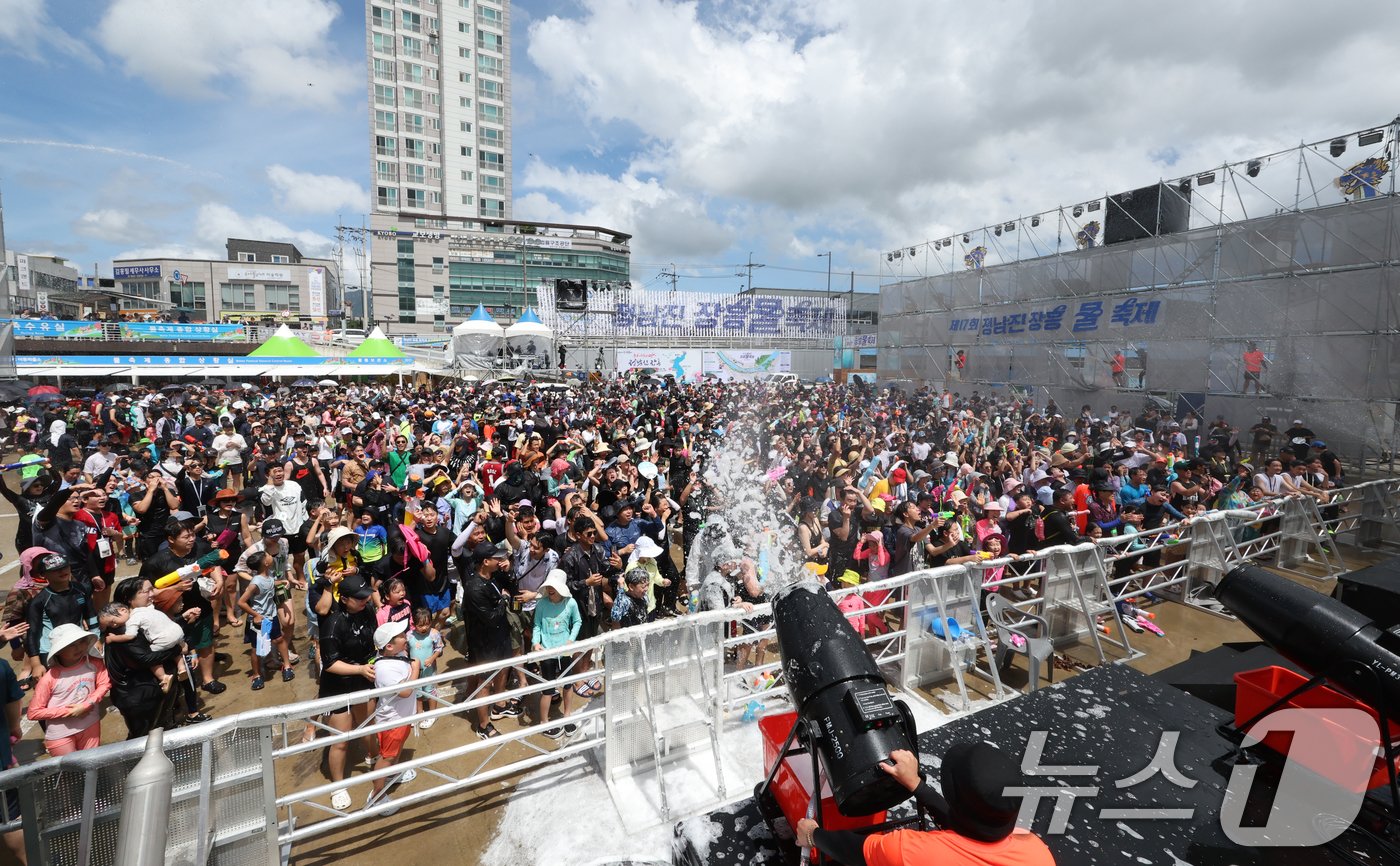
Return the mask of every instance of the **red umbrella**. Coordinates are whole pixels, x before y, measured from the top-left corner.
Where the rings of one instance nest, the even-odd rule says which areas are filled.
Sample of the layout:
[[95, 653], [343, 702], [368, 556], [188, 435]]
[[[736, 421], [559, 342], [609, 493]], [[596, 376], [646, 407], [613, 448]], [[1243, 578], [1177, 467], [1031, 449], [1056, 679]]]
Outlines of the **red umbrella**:
[[47, 394], [61, 394], [60, 390], [55, 386], [49, 385], [40, 385], [28, 389], [28, 395], [32, 397]]

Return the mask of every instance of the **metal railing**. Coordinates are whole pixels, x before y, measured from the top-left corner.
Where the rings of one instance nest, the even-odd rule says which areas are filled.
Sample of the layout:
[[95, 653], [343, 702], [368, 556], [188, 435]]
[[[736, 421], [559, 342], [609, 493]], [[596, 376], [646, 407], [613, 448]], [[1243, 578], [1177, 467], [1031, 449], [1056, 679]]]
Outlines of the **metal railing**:
[[[350, 826], [364, 828], [397, 808], [425, 804], [579, 755], [593, 755], [610, 786], [620, 774], [656, 774], [662, 820], [671, 818], [664, 791], [668, 760], [676, 754], [714, 751], [717, 803], [728, 795], [717, 743], [726, 716], [788, 702], [781, 664], [764, 656], [775, 647], [769, 603], [745, 613], [733, 607], [611, 632], [554, 649], [435, 675], [417, 683], [432, 688], [429, 707], [406, 720], [461, 724], [461, 738], [450, 748], [336, 781], [308, 777], [307, 755], [405, 724], [372, 720], [344, 733], [327, 724], [324, 716], [399, 690], [399, 685], [250, 712], [172, 731], [164, 746], [176, 768], [168, 863], [276, 864], [281, 850]], [[1079, 643], [1105, 664], [1138, 657], [1114, 603], [1145, 592], [1200, 606], [1193, 590], [1213, 584], [1230, 568], [1250, 558], [1273, 557], [1278, 568], [1292, 568], [1315, 556], [1330, 574], [1335, 566], [1327, 552], [1343, 541], [1369, 549], [1400, 544], [1400, 481], [1391, 479], [1338, 490], [1321, 509], [1307, 497], [1286, 497], [1129, 535], [993, 560], [923, 570], [830, 593], [849, 619], [862, 624], [867, 647], [892, 684], [906, 691], [956, 681], [943, 702], [955, 711], [972, 708], [966, 675], [984, 679], [992, 701], [1016, 694], [1002, 681], [980, 601], [986, 591], [1030, 587], [1029, 595], [1013, 601], [1017, 610], [1043, 618], [1057, 648]], [[127, 740], [0, 773], [0, 795], [20, 804], [20, 816], [0, 825], [0, 833], [23, 828], [30, 863], [40, 866], [93, 866], [112, 862], [123, 779], [142, 754], [142, 742]], [[604, 689], [563, 719], [537, 719], [492, 739], [478, 739], [456, 718], [513, 698], [531, 706], [543, 692], [569, 689], [599, 679]], [[410, 769], [418, 778], [397, 788], [392, 804], [368, 795], [375, 780], [397, 780]], [[538, 665], [566, 654], [570, 657], [557, 679], [544, 679]], [[363, 809], [341, 810], [328, 802], [343, 787]], [[516, 679], [496, 694], [485, 693], [481, 684], [514, 671]], [[544, 733], [567, 723], [577, 731], [557, 741]], [[754, 654], [751, 666], [726, 657]]]

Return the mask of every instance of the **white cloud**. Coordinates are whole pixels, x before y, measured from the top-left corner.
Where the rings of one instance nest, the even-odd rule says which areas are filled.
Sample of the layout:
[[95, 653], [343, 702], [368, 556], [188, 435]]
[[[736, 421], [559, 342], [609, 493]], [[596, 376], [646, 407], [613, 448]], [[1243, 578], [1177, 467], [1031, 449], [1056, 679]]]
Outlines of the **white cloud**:
[[170, 93], [186, 97], [205, 97], [230, 80], [238, 82], [256, 101], [268, 104], [325, 107], [362, 86], [360, 65], [336, 56], [329, 33], [340, 8], [329, 0], [240, 0], [236, 2], [194, 2], [190, 0], [114, 0], [97, 26], [97, 37], [102, 46], [121, 61], [127, 73]]
[[[775, 250], [846, 248], [861, 254], [1152, 182], [1162, 173], [1191, 171], [1388, 119], [1393, 110], [1376, 91], [1375, 72], [1400, 63], [1400, 46], [1380, 35], [1400, 27], [1400, 6], [1347, 0], [1324, 7], [1296, 0], [1261, 8], [1232, 1], [1213, 5], [1207, 15], [1188, 7], [1085, 0], [1070, 7], [1036, 4], [958, 5], [906, 0], [856, 4], [835, 0], [785, 4], [732, 2], [713, 5], [647, 0], [583, 0], [578, 16], [540, 18], [529, 29], [528, 55], [563, 109], [576, 111], [605, 151], [626, 151], [622, 170], [569, 185], [583, 212], [612, 207], [603, 196], [631, 190], [630, 175], [645, 174], [652, 189], [621, 215], [641, 216], [646, 201], [703, 204], [731, 237], [772, 232]], [[1169, 147], [1180, 155], [1173, 168], [1152, 161]], [[618, 226], [646, 237], [652, 227], [637, 223]], [[524, 188], [547, 181], [527, 171]], [[1356, 19], [1371, 22], [1365, 27], [1336, 26]]]
[[195, 218], [193, 233], [197, 245], [224, 247], [227, 238], [237, 238], [294, 243], [305, 256], [324, 257], [331, 255], [335, 243], [333, 238], [309, 230], [292, 228], [271, 217], [241, 214], [225, 204], [208, 203], [200, 207]]
[[369, 194], [365, 188], [352, 180], [342, 177], [299, 172], [278, 163], [267, 168], [267, 175], [273, 187], [275, 201], [280, 208], [296, 213], [319, 214], [332, 214], [344, 211], [362, 214], [368, 206]]
[[73, 223], [72, 230], [76, 234], [111, 243], [136, 243], [149, 242], [160, 234], [152, 227], [127, 210], [112, 208], [87, 211]]
[[53, 50], [69, 55], [81, 56], [85, 54], [84, 46], [52, 22], [48, 15], [44, 0], [0, 0], [0, 49], [15, 53], [30, 60], [41, 61]]

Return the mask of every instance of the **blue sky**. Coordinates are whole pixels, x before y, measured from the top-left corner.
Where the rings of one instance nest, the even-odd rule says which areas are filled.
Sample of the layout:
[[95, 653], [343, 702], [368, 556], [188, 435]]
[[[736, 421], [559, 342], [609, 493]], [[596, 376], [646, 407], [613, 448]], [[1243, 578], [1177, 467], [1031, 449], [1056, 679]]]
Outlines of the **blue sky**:
[[[675, 262], [684, 289], [727, 290], [742, 284], [739, 265], [753, 252], [755, 285], [825, 287], [828, 249], [838, 286], [875, 287], [883, 251], [1309, 140], [1384, 122], [1395, 114], [1375, 76], [1400, 60], [1392, 39], [1400, 14], [1394, 4], [1282, 2], [1268, 8], [1233, 2], [1129, 10], [1098, 0], [1051, 8], [1041, 4], [726, 0], [688, 4], [657, 0], [518, 0], [513, 5], [516, 217], [597, 223], [635, 234], [633, 282], [656, 286], [660, 270]], [[106, 273], [114, 256], [158, 252], [220, 255], [226, 235], [291, 239], [310, 253], [327, 253], [338, 217], [356, 224], [368, 203], [363, 3], [326, 0], [0, 0], [0, 79], [8, 84], [0, 112], [0, 179], [10, 248], [59, 254]]]

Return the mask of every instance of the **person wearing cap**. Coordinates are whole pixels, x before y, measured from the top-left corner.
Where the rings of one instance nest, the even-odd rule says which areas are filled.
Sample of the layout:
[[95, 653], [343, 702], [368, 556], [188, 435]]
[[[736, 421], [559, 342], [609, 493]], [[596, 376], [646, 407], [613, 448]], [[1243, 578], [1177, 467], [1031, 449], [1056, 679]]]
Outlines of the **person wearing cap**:
[[15, 550], [22, 551], [34, 546], [34, 533], [33, 529], [34, 517], [45, 504], [45, 496], [51, 484], [56, 486], [51, 473], [39, 469], [29, 478], [22, 477], [20, 491], [16, 492], [10, 488], [5, 479], [5, 473], [0, 472], [0, 493], [16, 510], [17, 522], [15, 540]]
[[165, 528], [172, 514], [179, 509], [179, 500], [175, 487], [174, 480], [158, 469], [150, 469], [143, 477], [143, 487], [133, 490], [131, 505], [138, 518], [136, 556], [143, 561], [156, 555], [165, 539]]
[[[274, 646], [282, 659], [282, 678], [285, 683], [291, 681], [295, 675], [290, 662], [293, 657], [282, 628], [277, 599], [279, 586], [286, 587], [285, 578], [280, 581], [275, 580], [272, 573], [273, 557], [265, 551], [257, 551], [247, 558], [246, 565], [249, 570], [249, 582], [239, 598], [239, 607], [245, 615], [244, 643], [248, 645], [251, 672], [250, 688], [255, 691], [264, 688], [262, 673], [263, 661]], [[260, 653], [261, 638], [265, 636], [268, 640], [266, 652]]]
[[1116, 497], [1117, 492], [1108, 481], [1100, 481], [1092, 485], [1092, 497], [1087, 504], [1090, 523], [1097, 526], [1106, 534], [1111, 534], [1122, 525], [1118, 503]]
[[1283, 436], [1286, 442], [1286, 446], [1292, 453], [1296, 461], [1304, 461], [1308, 460], [1311, 442], [1317, 438], [1317, 434], [1307, 427], [1301, 418], [1294, 418], [1291, 427], [1284, 431]]
[[[406, 634], [409, 624], [405, 621], [394, 621], [378, 625], [372, 638], [377, 652], [373, 666], [375, 688], [389, 688], [406, 684], [418, 679], [422, 670], [419, 660], [410, 656]], [[374, 725], [401, 723], [378, 733], [379, 755], [372, 768], [377, 771], [389, 768], [400, 760], [403, 748], [412, 730], [411, 718], [417, 710], [416, 687], [409, 685], [399, 690], [381, 695], [376, 702]], [[386, 777], [375, 780], [365, 806], [369, 808], [391, 801], [386, 789], [391, 779]], [[383, 809], [384, 814], [393, 814], [398, 808], [392, 804]], [[397, 781], [404, 782], [411, 781], [407, 773]]]
[[259, 489], [260, 501], [269, 510], [271, 515], [281, 521], [286, 533], [292, 572], [298, 574], [302, 573], [307, 548], [306, 531], [309, 527], [309, 515], [302, 489], [296, 482], [288, 480], [286, 466], [274, 465], [268, 469], [268, 483]]
[[980, 742], [954, 744], [943, 756], [940, 779], [942, 794], [923, 781], [917, 756], [906, 750], [896, 750], [878, 766], [912, 793], [916, 801], [929, 812], [940, 829], [931, 831], [908, 829], [864, 835], [851, 831], [827, 831], [810, 818], [801, 819], [794, 830], [800, 848], [814, 848], [831, 860], [851, 866], [901, 866], [916, 864], [983, 864], [987, 866], [1054, 866], [1055, 858], [1047, 845], [1036, 834], [1016, 828], [1021, 798], [1005, 793], [1026, 784], [1015, 761], [993, 745]]
[[[578, 639], [582, 623], [577, 604], [571, 596], [567, 576], [562, 570], [552, 569], [540, 587], [540, 596], [535, 609], [531, 648], [534, 653], [560, 649]], [[554, 683], [569, 666], [570, 656], [564, 655], [540, 660], [540, 673], [546, 683]], [[550, 720], [550, 702], [560, 697], [557, 687], [552, 687], [541, 693], [539, 710], [535, 718], [542, 723]], [[574, 690], [566, 687], [560, 706], [561, 715], [567, 718], [573, 712]], [[546, 736], [556, 739], [577, 730], [576, 724], [546, 729]]]
[[56, 627], [50, 636], [50, 666], [35, 686], [27, 714], [29, 720], [46, 723], [43, 743], [48, 754], [55, 757], [100, 745], [100, 705], [110, 691], [110, 681], [103, 661], [89, 655], [97, 636], [72, 623]]
[[[356, 693], [370, 688], [376, 681], [374, 635], [377, 625], [371, 601], [374, 590], [362, 574], [351, 574], [338, 583], [338, 594], [319, 622], [321, 673], [318, 694], [320, 698], [349, 697], [347, 704], [331, 711], [325, 718], [325, 724], [337, 731], [347, 733], [363, 725], [371, 712], [369, 700], [353, 697]], [[346, 777], [346, 758], [348, 740], [329, 745], [328, 768], [332, 781], [341, 783]], [[331, 807], [343, 811], [349, 809], [352, 802], [348, 789], [340, 788], [332, 793]]]
[[[232, 489], [224, 488], [213, 496], [203, 529], [205, 541], [213, 547], [227, 550], [230, 558], [236, 562], [240, 559], [245, 549], [253, 543], [253, 532], [246, 513], [236, 507], [241, 495]], [[238, 580], [231, 579], [226, 581], [225, 592], [215, 607], [216, 628], [220, 627], [221, 618], [241, 629], [243, 622], [237, 612]]]
[[35, 542], [65, 556], [70, 564], [73, 587], [92, 600], [99, 591], [106, 595], [109, 591], [94, 544], [90, 546], [88, 528], [79, 516], [82, 511], [87, 494], [95, 489], [92, 485], [79, 484], [74, 487], [52, 491], [48, 502], [37, 513], [34, 518]]
[[657, 589], [666, 590], [673, 586], [673, 581], [662, 574], [661, 563], [665, 556], [663, 548], [649, 536], [643, 535], [638, 540], [635, 548], [628, 558], [626, 565], [629, 572], [634, 569], [644, 570], [648, 574], [647, 597], [647, 613], [649, 619], [655, 616], [668, 616], [675, 615], [674, 603], [669, 608], [664, 604], [658, 610]]
[[31, 573], [37, 581], [47, 581], [46, 585], [29, 601], [26, 610], [26, 621], [29, 627], [25, 637], [25, 649], [28, 654], [39, 659], [42, 664], [48, 667], [52, 632], [64, 624], [74, 625], [85, 631], [93, 631], [98, 623], [88, 595], [72, 585], [71, 565], [67, 557], [57, 552], [44, 554], [34, 559], [31, 565]]
[[[510, 566], [509, 551], [502, 545], [486, 542], [472, 550], [474, 572], [464, 578], [462, 610], [467, 629], [468, 662], [474, 666], [501, 661], [511, 656], [510, 627], [507, 612], [510, 599], [496, 581], [497, 572]], [[520, 707], [513, 705], [483, 704], [474, 710], [477, 735], [483, 739], [500, 736], [491, 720], [520, 715]], [[481, 698], [486, 698], [500, 691], [505, 670], [499, 670], [486, 677], [472, 677], [471, 692]]]

